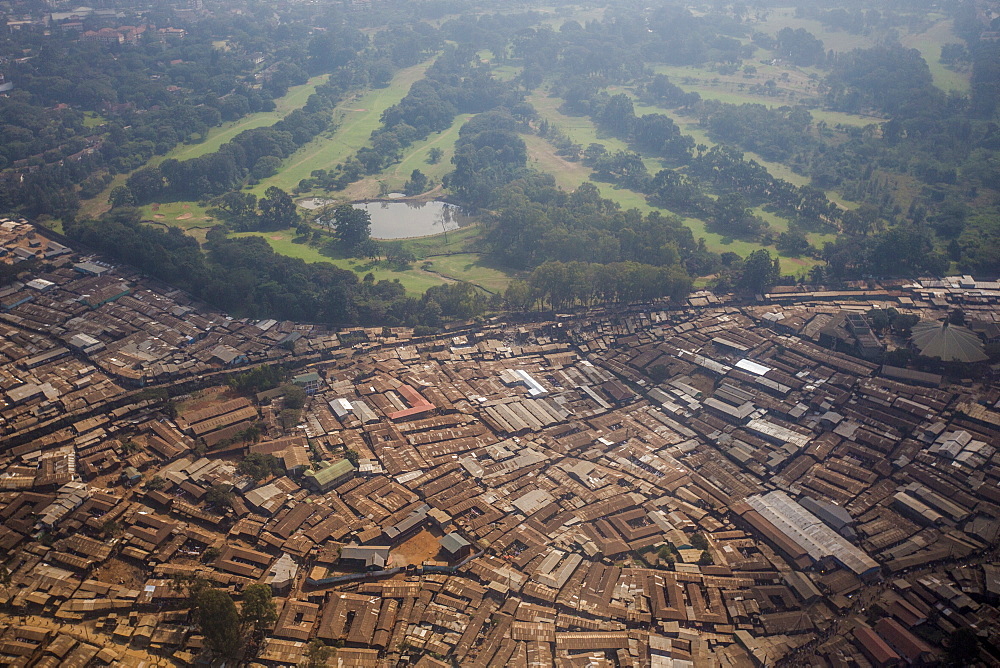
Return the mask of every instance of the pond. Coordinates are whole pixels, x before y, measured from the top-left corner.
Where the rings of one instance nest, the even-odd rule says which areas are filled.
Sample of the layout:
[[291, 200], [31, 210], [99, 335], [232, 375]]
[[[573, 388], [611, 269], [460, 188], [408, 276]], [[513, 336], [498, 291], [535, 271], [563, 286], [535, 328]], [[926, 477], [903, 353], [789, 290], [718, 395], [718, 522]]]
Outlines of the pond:
[[[353, 203], [354, 207], [367, 211], [371, 218], [371, 237], [378, 239], [400, 239], [435, 235], [447, 231], [451, 231], [475, 222], [473, 218], [463, 213], [459, 206], [440, 201], [419, 202], [407, 201], [371, 201]], [[312, 198], [299, 203], [306, 209], [318, 209], [327, 201], [320, 198]]]

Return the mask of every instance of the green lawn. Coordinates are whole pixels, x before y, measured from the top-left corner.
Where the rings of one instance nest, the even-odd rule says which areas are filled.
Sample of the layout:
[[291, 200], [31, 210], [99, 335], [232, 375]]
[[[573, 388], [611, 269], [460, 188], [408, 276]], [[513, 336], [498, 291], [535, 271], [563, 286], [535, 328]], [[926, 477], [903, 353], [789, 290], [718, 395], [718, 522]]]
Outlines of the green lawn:
[[[583, 116], [570, 116], [562, 113], [559, 108], [563, 101], [559, 98], [548, 95], [540, 91], [536, 91], [527, 97], [527, 101], [532, 104], [541, 117], [545, 119], [574, 142], [585, 148], [592, 143], [603, 144], [608, 151], [630, 150], [627, 143], [598, 129], [589, 117]], [[662, 168], [662, 164], [654, 158], [644, 157], [643, 161], [649, 173], [655, 173]]]
[[309, 177], [312, 171], [319, 169], [331, 169], [345, 160], [368, 143], [372, 131], [379, 127], [383, 111], [397, 103], [405, 96], [413, 83], [422, 78], [432, 62], [428, 61], [399, 71], [387, 87], [370, 91], [342, 102], [334, 111], [335, 130], [323, 134], [301, 148], [286, 160], [277, 174], [263, 181], [252, 190], [259, 195], [272, 185], [287, 191], [294, 189], [301, 180]]
[[392, 241], [381, 241], [383, 245], [401, 246], [411, 251], [420, 260], [436, 255], [477, 252], [479, 242], [485, 229], [480, 225], [469, 225], [443, 234]]
[[512, 279], [508, 274], [489, 265], [480, 253], [462, 253], [460, 254], [433, 256], [427, 260], [431, 265], [431, 270], [455, 279], [468, 282], [482, 287], [491, 292], [502, 293]]
[[[370, 260], [345, 257], [327, 257], [310, 245], [293, 242], [296, 234], [294, 229], [265, 232], [236, 233], [235, 237], [260, 236], [278, 253], [303, 260], [308, 263], [327, 262], [356, 273], [361, 277], [370, 272], [379, 280], [399, 280], [411, 295], [421, 295], [428, 287], [454, 281], [467, 281], [493, 292], [502, 292], [511, 279], [508, 274], [491, 266], [475, 248], [484, 230], [480, 225], [472, 225], [444, 234], [406, 240], [380, 242], [384, 245], [402, 246], [413, 252], [418, 259], [408, 271], [397, 271]], [[430, 262], [429, 271], [422, 268], [425, 262]]]
[[757, 26], [758, 30], [774, 36], [782, 29], [786, 27], [793, 29], [803, 28], [811, 33], [823, 42], [825, 49], [837, 52], [844, 52], [859, 48], [869, 48], [876, 45], [877, 35], [857, 35], [841, 31], [834, 31], [830, 30], [817, 20], [800, 18], [795, 18], [795, 8], [772, 8], [768, 14], [767, 20]]
[[218, 222], [208, 214], [206, 209], [195, 202], [178, 202], [153, 203], [140, 208], [142, 220], [162, 225], [176, 227], [182, 229], [201, 243], [205, 242], [208, 229]]
[[963, 42], [953, 33], [953, 22], [949, 20], [942, 20], [933, 25], [930, 29], [922, 33], [903, 36], [900, 40], [904, 46], [917, 49], [929, 66], [935, 85], [946, 91], [954, 90], [963, 93], [968, 93], [970, 89], [970, 71], [960, 72], [948, 68], [940, 62], [941, 48], [945, 44]]
[[[205, 142], [197, 144], [179, 144], [165, 156], [155, 156], [147, 163], [153, 167], [169, 157], [181, 160], [197, 157], [216, 150], [244, 130], [272, 125], [292, 111], [305, 105], [309, 97], [327, 75], [311, 78], [307, 84], [290, 88], [287, 94], [275, 101], [277, 109], [273, 112], [263, 112], [249, 115], [238, 121], [211, 129]], [[117, 174], [110, 185], [100, 194], [94, 198], [81, 201], [81, 214], [96, 217], [109, 210], [108, 197], [113, 188], [124, 184], [129, 174]], [[87, 114], [84, 123], [89, 127], [104, 121], [99, 116]]]
[[308, 263], [326, 262], [354, 272], [361, 278], [368, 273], [372, 273], [376, 280], [399, 280], [410, 295], [419, 296], [429, 287], [446, 283], [446, 279], [422, 271], [415, 266], [410, 271], [400, 272], [379, 266], [370, 260], [353, 258], [331, 258], [323, 255], [316, 249], [305, 244], [294, 243], [295, 229], [266, 232], [249, 232], [232, 235], [236, 237], [258, 236], [264, 238], [277, 253], [288, 256], [301, 259]]
[[84, 112], [83, 126], [87, 128], [95, 128], [103, 125], [107, 120], [94, 112]]
[[[454, 168], [451, 162], [454, 152], [454, 147], [460, 129], [474, 114], [461, 114], [456, 117], [452, 125], [444, 131], [432, 134], [424, 140], [414, 143], [404, 151], [403, 158], [400, 162], [387, 168], [379, 175], [373, 178], [386, 184], [390, 191], [400, 191], [414, 169], [418, 169], [436, 183], [439, 184], [444, 176]], [[427, 160], [430, 150], [435, 147], [442, 149], [442, 156], [436, 164], [429, 164]]]
[[168, 158], [183, 160], [195, 158], [216, 151], [224, 144], [243, 131], [272, 125], [286, 116], [291, 112], [304, 106], [317, 87], [326, 79], [327, 74], [311, 78], [308, 83], [290, 88], [287, 94], [275, 101], [276, 107], [275, 111], [250, 114], [238, 120], [211, 129], [205, 141], [197, 144], [180, 144], [162, 158], [152, 160], [150, 164], [157, 164]]

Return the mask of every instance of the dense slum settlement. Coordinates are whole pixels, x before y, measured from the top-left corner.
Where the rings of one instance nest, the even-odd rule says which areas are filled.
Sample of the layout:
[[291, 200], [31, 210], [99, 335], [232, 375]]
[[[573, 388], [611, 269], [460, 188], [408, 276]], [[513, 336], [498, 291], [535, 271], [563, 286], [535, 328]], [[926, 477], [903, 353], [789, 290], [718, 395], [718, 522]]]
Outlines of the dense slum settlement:
[[[814, 666], [893, 666], [941, 662], [956, 638], [985, 664], [998, 661], [1000, 576], [996, 560], [1000, 515], [1000, 393], [984, 352], [1000, 338], [1000, 287], [967, 277], [831, 292], [791, 289], [742, 305], [705, 293], [678, 304], [559, 316], [538, 322], [466, 324], [439, 336], [415, 338], [405, 327], [329, 331], [296, 323], [231, 319], [132, 271], [77, 254], [20, 221], [2, 221], [3, 263], [30, 262], [31, 271], [0, 291], [0, 543], [7, 575], [0, 587], [0, 664], [21, 666], [187, 665], [204, 657], [205, 641], [191, 617], [184, 583], [199, 579], [234, 596], [251, 584], [268, 584], [276, 597], [278, 616], [252, 661], [263, 666], [299, 665], [317, 640], [334, 649], [329, 666], [770, 666], [802, 659]], [[873, 324], [872, 307], [911, 319], [913, 342]], [[285, 376], [267, 389], [247, 391], [245, 381], [263, 368], [281, 369]], [[933, 349], [942, 362], [920, 369], [899, 360]]]

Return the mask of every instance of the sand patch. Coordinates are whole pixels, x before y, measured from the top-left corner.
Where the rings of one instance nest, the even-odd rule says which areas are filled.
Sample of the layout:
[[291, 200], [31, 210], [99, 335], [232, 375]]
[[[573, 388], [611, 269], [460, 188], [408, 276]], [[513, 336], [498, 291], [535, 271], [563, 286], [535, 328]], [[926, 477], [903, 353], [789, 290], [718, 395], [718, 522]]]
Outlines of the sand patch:
[[184, 213], [176, 217], [176, 220], [185, 220], [189, 219], [193, 217], [191, 213]]
[[154, 214], [153, 217], [158, 219], [162, 219], [166, 217], [164, 214]]

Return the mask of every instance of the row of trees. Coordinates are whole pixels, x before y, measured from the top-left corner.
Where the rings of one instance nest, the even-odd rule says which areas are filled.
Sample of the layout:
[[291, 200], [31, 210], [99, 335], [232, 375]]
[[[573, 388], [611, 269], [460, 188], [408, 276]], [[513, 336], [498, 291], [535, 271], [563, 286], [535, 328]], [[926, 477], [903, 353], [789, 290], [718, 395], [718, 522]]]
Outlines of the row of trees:
[[[284, 229], [297, 227], [300, 222], [300, 215], [296, 206], [290, 195], [277, 187], [271, 186], [266, 189], [263, 197], [259, 199], [254, 194], [238, 191], [232, 191], [212, 201], [214, 213], [224, 220], [229, 228], [236, 231], [264, 231]], [[117, 195], [128, 195], [117, 188], [112, 191], [112, 203], [116, 205]]]
[[355, 157], [365, 174], [375, 174], [399, 159], [402, 149], [414, 142], [426, 138], [429, 134], [449, 128], [459, 113], [480, 113], [505, 104], [510, 106], [519, 101], [519, 96], [513, 87], [493, 78], [488, 64], [481, 63], [475, 49], [464, 40], [465, 46], [449, 47], [436, 59], [424, 78], [413, 84], [405, 97], [398, 103], [383, 111], [381, 127], [372, 133], [370, 145], [359, 150]]
[[506, 304], [516, 310], [529, 310], [537, 304], [547, 304], [552, 310], [577, 305], [612, 304], [648, 301], [663, 298], [683, 299], [690, 291], [693, 285], [689, 275], [678, 265], [663, 267], [631, 262], [600, 264], [581, 262], [568, 262], [548, 261], [535, 268], [525, 281], [514, 281], [505, 292]]
[[242, 186], [250, 175], [262, 179], [273, 174], [283, 160], [328, 127], [331, 119], [330, 110], [339, 97], [339, 93], [329, 90], [313, 95], [305, 109], [295, 111], [269, 128], [258, 128], [244, 131], [222, 146], [218, 151], [184, 161], [173, 159], [164, 160], [160, 165], [145, 167], [131, 174], [124, 186], [136, 203], [143, 204], [165, 197], [193, 200], [221, 195]]

